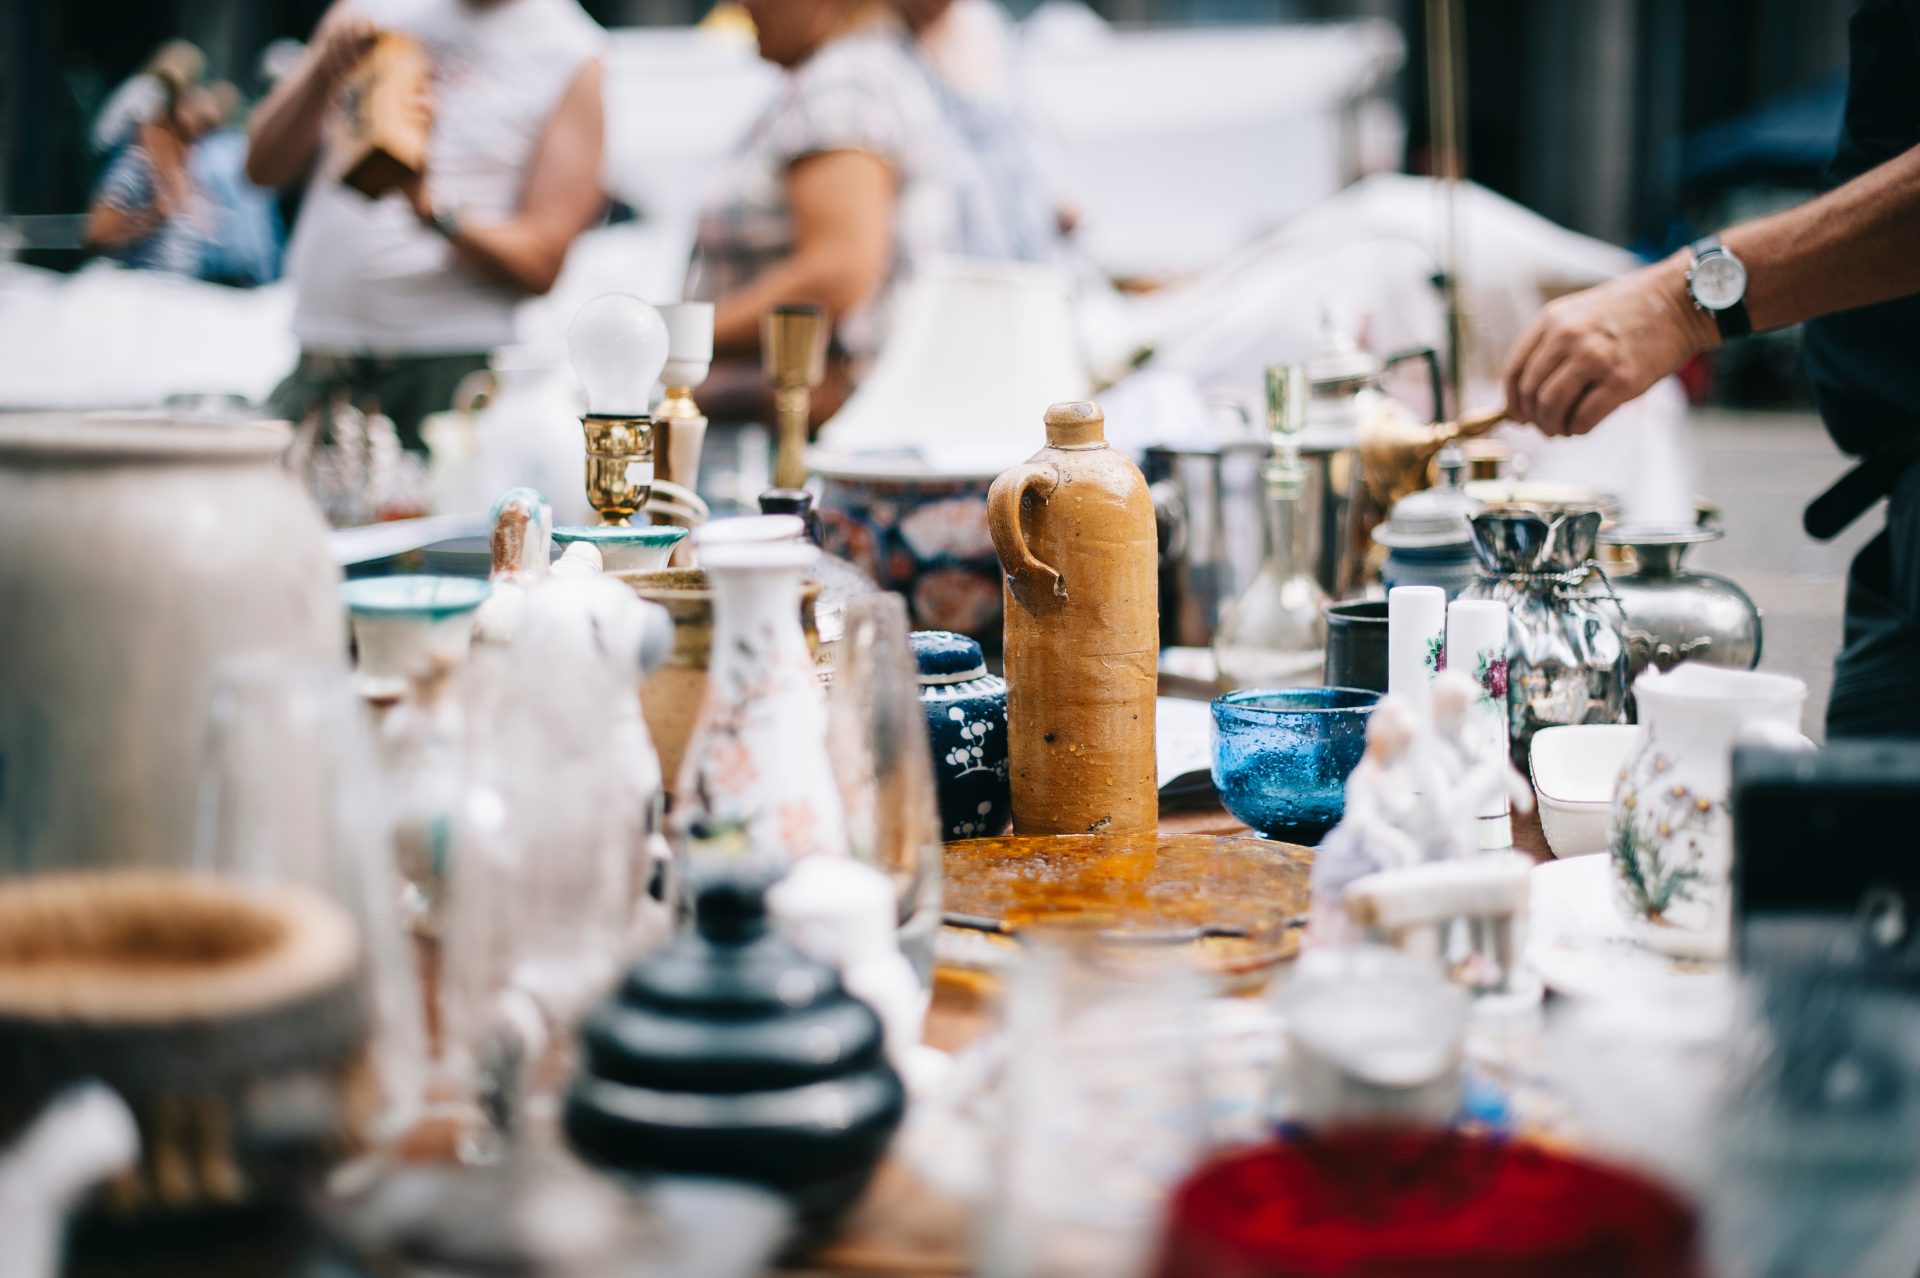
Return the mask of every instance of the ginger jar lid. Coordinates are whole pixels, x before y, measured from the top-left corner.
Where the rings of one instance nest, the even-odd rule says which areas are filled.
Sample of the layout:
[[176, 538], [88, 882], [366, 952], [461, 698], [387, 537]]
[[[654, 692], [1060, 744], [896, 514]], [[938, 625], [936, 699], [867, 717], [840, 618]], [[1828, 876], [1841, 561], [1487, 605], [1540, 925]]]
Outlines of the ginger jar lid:
[[986, 677], [987, 671], [982, 648], [978, 641], [968, 636], [948, 631], [916, 631], [910, 637], [919, 672], [919, 682], [922, 687], [933, 687], [969, 681]]

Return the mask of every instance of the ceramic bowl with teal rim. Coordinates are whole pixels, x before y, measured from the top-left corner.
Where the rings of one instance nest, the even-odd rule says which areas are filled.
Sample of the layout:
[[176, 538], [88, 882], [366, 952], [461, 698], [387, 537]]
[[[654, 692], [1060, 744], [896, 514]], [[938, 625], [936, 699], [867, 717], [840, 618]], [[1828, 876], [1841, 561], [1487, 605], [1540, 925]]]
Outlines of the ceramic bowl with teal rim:
[[342, 583], [341, 598], [348, 611], [356, 653], [355, 682], [362, 696], [375, 704], [389, 704], [401, 698], [414, 681], [446, 673], [461, 664], [471, 644], [474, 614], [490, 592], [490, 583], [476, 578], [422, 575], [398, 575], [355, 579]]
[[1213, 778], [1224, 807], [1235, 817], [1271, 839], [1313, 845], [1342, 819], [1345, 783], [1365, 751], [1367, 721], [1381, 694], [1373, 690], [1337, 687], [1300, 687], [1277, 689], [1248, 689], [1227, 694], [1213, 700]]
[[640, 571], [656, 571], [666, 568], [675, 547], [688, 536], [688, 529], [672, 526], [630, 525], [574, 525], [554, 528], [551, 539], [562, 548], [575, 543], [589, 543], [599, 551], [604, 569], [609, 572]]

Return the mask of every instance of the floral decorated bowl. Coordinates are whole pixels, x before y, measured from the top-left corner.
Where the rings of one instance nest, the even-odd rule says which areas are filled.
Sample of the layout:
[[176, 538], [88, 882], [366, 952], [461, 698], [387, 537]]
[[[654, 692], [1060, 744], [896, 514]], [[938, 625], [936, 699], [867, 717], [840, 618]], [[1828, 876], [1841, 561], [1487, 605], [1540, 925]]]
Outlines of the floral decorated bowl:
[[986, 501], [994, 474], [946, 475], [927, 472], [918, 463], [815, 454], [812, 464], [821, 486], [818, 502], [822, 548], [857, 565], [879, 586], [906, 596], [914, 626], [969, 635], [991, 650], [999, 649], [1003, 617], [1002, 573], [986, 524]]
[[1224, 807], [1235, 817], [1271, 839], [1313, 845], [1340, 821], [1344, 811], [1345, 782], [1364, 752], [1367, 721], [1381, 694], [1372, 690], [1334, 687], [1300, 687], [1279, 689], [1246, 689], [1213, 700], [1213, 778]]

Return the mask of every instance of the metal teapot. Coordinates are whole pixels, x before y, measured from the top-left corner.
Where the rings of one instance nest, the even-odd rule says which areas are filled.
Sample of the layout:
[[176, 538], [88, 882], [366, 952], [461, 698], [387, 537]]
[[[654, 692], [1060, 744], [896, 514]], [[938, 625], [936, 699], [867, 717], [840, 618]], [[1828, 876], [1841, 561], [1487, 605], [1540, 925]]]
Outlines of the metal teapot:
[[1460, 597], [1506, 601], [1511, 616], [1508, 709], [1514, 759], [1524, 770], [1533, 733], [1550, 725], [1625, 722], [1628, 691], [1628, 654], [1622, 634], [1627, 621], [1610, 582], [1592, 557], [1602, 518], [1599, 509], [1577, 509], [1548, 514], [1526, 507], [1499, 507], [1476, 514], [1470, 521], [1474, 548], [1481, 561], [1480, 577]]

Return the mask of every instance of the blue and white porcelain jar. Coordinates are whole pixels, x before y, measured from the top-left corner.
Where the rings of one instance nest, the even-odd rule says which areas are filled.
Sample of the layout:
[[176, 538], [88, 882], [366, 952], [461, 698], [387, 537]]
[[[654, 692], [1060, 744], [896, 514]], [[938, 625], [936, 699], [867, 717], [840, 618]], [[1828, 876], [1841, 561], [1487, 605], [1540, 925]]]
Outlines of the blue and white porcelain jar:
[[944, 838], [950, 840], [992, 836], [1002, 833], [1009, 823], [1011, 807], [1007, 723], [1007, 689], [1005, 680], [987, 672], [980, 643], [968, 636], [945, 631], [919, 631], [910, 636], [919, 670], [920, 699], [926, 712], [933, 754]]

